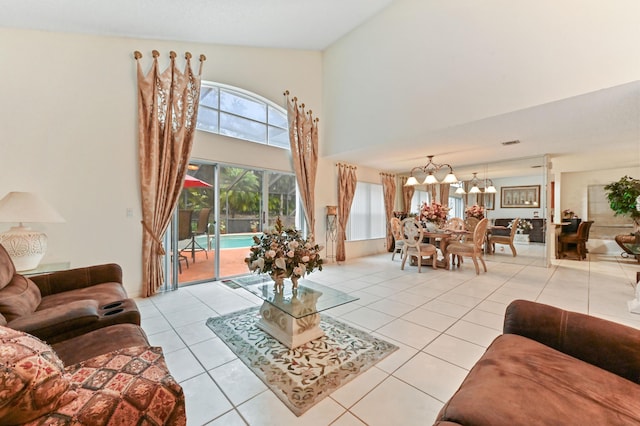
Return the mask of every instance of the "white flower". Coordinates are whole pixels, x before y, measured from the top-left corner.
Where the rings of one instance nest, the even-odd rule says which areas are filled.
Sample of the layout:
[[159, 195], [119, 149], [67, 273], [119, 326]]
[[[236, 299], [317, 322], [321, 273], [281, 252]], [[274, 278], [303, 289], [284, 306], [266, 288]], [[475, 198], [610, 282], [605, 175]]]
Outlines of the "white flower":
[[284, 258], [276, 258], [275, 261], [275, 266], [280, 269], [286, 270], [286, 263]]
[[305, 262], [309, 262], [310, 258], [310, 257], [305, 255], [305, 257], [304, 255], [301, 259], [301, 261], [307, 263]]
[[261, 272], [264, 267], [264, 258], [260, 258], [252, 262], [251, 267], [251, 269], [255, 271], [257, 269], [259, 269]]
[[265, 257], [270, 258], [274, 258], [276, 255], [276, 251], [274, 250], [269, 250], [265, 252]]
[[293, 250], [297, 249], [299, 246], [299, 245], [298, 241], [293, 240], [288, 243], [289, 248]]
[[292, 250], [290, 250], [286, 253], [289, 258], [293, 258], [295, 256], [295, 252]]
[[299, 262], [298, 266], [293, 269], [293, 273], [298, 276], [302, 277], [305, 273], [306, 271], [306, 267], [304, 264], [300, 263]]

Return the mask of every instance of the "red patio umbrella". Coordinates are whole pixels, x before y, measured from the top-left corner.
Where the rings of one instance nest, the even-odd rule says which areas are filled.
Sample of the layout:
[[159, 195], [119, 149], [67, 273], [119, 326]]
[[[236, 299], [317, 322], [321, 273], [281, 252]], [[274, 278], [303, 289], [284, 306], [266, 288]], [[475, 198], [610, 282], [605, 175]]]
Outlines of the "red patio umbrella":
[[184, 181], [183, 187], [186, 188], [207, 187], [212, 187], [212, 185], [204, 181], [194, 177], [187, 174]]

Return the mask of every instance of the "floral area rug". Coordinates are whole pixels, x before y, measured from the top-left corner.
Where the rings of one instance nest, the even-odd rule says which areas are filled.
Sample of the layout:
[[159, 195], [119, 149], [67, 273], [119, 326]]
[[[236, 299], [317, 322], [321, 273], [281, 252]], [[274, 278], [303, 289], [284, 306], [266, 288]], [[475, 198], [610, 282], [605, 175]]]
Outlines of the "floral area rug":
[[259, 319], [259, 308], [255, 307], [218, 317], [208, 319], [207, 324], [229, 347], [290, 409], [294, 413], [299, 416], [341, 386], [345, 384], [399, 348], [398, 347], [327, 316], [322, 316], [320, 327], [324, 330], [325, 336], [307, 343], [295, 349], [290, 349], [257, 327], [256, 323]]

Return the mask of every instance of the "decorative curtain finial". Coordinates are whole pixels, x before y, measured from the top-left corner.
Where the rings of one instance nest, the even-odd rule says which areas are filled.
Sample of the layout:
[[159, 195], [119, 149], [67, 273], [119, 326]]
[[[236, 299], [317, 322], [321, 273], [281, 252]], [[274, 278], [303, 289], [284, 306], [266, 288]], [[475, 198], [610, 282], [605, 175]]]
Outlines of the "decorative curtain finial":
[[138, 51], [134, 51], [134, 58], [137, 60], [143, 57], [142, 53]]
[[153, 58], [156, 58], [160, 56], [160, 54], [157, 50], [153, 50], [152, 53]]
[[192, 58], [192, 54], [191, 53], [187, 51], [185, 54], [185, 59], [190, 60]]
[[170, 51], [170, 58], [171, 60], [175, 60], [175, 59], [177, 55], [174, 51]]

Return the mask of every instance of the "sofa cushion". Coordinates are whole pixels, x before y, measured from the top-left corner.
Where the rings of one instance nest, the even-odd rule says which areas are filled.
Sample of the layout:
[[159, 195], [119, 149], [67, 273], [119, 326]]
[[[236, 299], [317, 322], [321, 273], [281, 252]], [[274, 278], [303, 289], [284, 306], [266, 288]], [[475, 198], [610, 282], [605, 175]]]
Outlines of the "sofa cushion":
[[0, 424], [18, 424], [32, 420], [55, 409], [59, 406], [67, 404], [78, 395], [70, 389], [70, 381], [64, 370], [64, 366], [51, 347], [38, 339], [25, 333], [5, 327], [0, 327], [0, 394]]
[[471, 370], [458, 390], [441, 410], [437, 420], [476, 425], [503, 424], [638, 424], [640, 420], [640, 386], [619, 376], [577, 359], [530, 339], [517, 335], [505, 334], [496, 338], [482, 357]]
[[0, 290], [0, 312], [9, 322], [16, 318], [33, 313], [39, 305], [41, 301], [41, 294], [39, 288], [29, 279], [21, 275], [14, 275], [10, 282], [6, 286]]
[[133, 324], [117, 324], [91, 331], [85, 334], [56, 343], [51, 345], [65, 365], [69, 366], [88, 359], [123, 348], [138, 346], [148, 346], [149, 343], [146, 335], [141, 327]]
[[65, 424], [176, 425], [186, 425], [186, 419], [183, 390], [171, 376], [164, 361], [161, 348], [142, 346], [118, 350], [87, 360], [75, 365], [67, 367], [67, 371], [71, 376], [71, 380], [77, 388], [78, 398], [69, 404], [60, 407], [55, 411], [33, 421], [30, 425], [53, 424]]
[[97, 301], [99, 306], [102, 306], [110, 303], [127, 299], [127, 295], [125, 290], [121, 283], [109, 282], [93, 285], [91, 286], [53, 294], [42, 297], [38, 310], [61, 306], [75, 300], [84, 299], [92, 299]]

